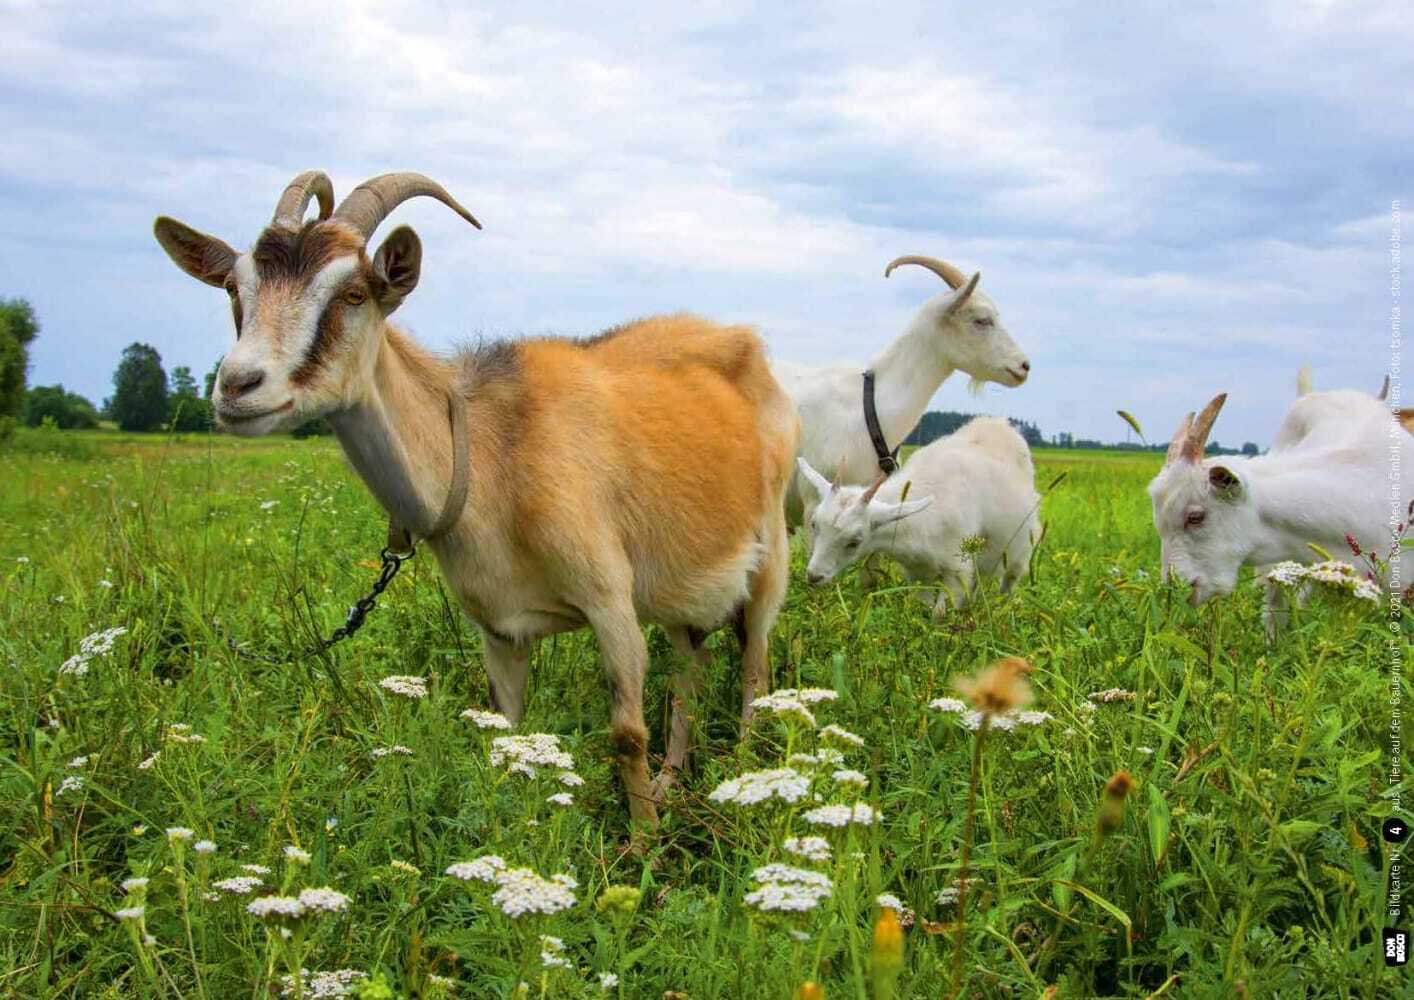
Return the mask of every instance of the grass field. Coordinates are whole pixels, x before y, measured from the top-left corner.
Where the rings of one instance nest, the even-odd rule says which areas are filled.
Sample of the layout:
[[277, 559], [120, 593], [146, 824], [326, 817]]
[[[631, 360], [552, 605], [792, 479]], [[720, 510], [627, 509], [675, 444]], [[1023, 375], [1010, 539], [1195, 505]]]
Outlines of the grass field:
[[[708, 796], [724, 780], [817, 748], [816, 730], [764, 713], [745, 744], [737, 744], [737, 654], [728, 634], [717, 636], [693, 769], [670, 796], [660, 831], [642, 855], [626, 851], [627, 815], [609, 744], [607, 694], [588, 632], [543, 641], [535, 657], [525, 731], [557, 734], [584, 785], [566, 790], [552, 773], [526, 779], [488, 761], [490, 736], [458, 714], [489, 703], [474, 630], [453, 610], [429, 555], [408, 564], [358, 637], [320, 659], [274, 667], [233, 657], [226, 635], [264, 654], [283, 654], [332, 629], [376, 575], [384, 521], [331, 442], [25, 434], [0, 459], [0, 651], [4, 657], [0, 994], [15, 995], [258, 997], [280, 992], [289, 967], [367, 973], [361, 995], [505, 997], [584, 997], [789, 997], [813, 979], [829, 998], [888, 996], [873, 963], [890, 955], [889, 923], [876, 944], [877, 895], [891, 893], [906, 907], [897, 997], [946, 997], [953, 979], [957, 880], [976, 734], [929, 701], [954, 694], [953, 682], [1008, 654], [1029, 658], [1040, 724], [988, 732], [981, 746], [962, 962], [967, 997], [1328, 997], [1401, 995], [1403, 973], [1384, 970], [1378, 952], [1385, 886], [1379, 825], [1390, 812], [1386, 630], [1378, 609], [1321, 595], [1274, 648], [1263, 642], [1256, 585], [1195, 611], [1160, 581], [1145, 488], [1158, 456], [1039, 451], [1038, 487], [1066, 473], [1043, 501], [1047, 533], [1030, 582], [940, 622], [901, 584], [862, 594], [852, 572], [830, 588], [808, 589], [797, 550], [789, 599], [773, 639], [773, 687], [837, 690], [814, 714], [863, 738], [838, 747], [870, 783], [858, 793], [822, 774], [809, 779], [825, 803], [864, 801], [883, 813], [876, 824], [813, 828], [803, 816], [820, 802], [727, 805]], [[448, 866], [487, 855], [574, 881], [570, 909], [509, 918], [490, 899], [493, 886], [443, 875]], [[773, 861], [818, 869], [832, 879], [832, 894], [807, 913], [764, 913], [746, 904], [754, 869]], [[285, 924], [289, 937], [245, 909], [260, 893], [326, 886], [346, 895]], [[1114, 833], [1096, 834], [1102, 787], [1121, 769], [1135, 780]], [[670, 644], [653, 630], [649, 709], [660, 722]], [[783, 852], [785, 837], [825, 834], [833, 860], [812, 864]], [[427, 697], [405, 698], [377, 684], [389, 674], [425, 677]], [[114, 626], [128, 630], [80, 665], [81, 639]], [[1097, 704], [1088, 695], [1115, 687], [1134, 696]], [[304, 996], [333, 988], [310, 977]], [[243, 895], [238, 875], [264, 882]]]

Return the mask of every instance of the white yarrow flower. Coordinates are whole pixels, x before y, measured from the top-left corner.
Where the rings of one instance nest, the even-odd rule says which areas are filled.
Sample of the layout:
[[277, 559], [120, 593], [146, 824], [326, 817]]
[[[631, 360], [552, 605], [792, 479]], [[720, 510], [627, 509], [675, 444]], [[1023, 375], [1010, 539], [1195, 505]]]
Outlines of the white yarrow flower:
[[287, 845], [283, 850], [284, 855], [289, 862], [296, 864], [307, 865], [311, 862], [311, 857], [310, 853], [294, 845]]
[[785, 719], [794, 719], [812, 727], [816, 725], [816, 718], [794, 689], [782, 689], [752, 700], [751, 707], [756, 710], [766, 712]]
[[470, 721], [478, 728], [484, 730], [510, 730], [512, 726], [509, 720], [501, 713], [481, 710], [473, 708], [469, 708], [460, 713], [461, 717]]
[[148, 885], [150, 880], [146, 877], [132, 877], [121, 882], [121, 887], [125, 892], [134, 893], [144, 891]]
[[845, 784], [857, 786], [862, 789], [867, 786], [869, 781], [868, 777], [861, 772], [856, 770], [844, 769], [833, 771], [832, 777], [835, 782], [839, 784]]
[[389, 692], [412, 700], [419, 700], [427, 697], [428, 692], [426, 679], [420, 676], [412, 675], [390, 675], [377, 682], [380, 687]]
[[263, 885], [261, 878], [250, 876], [236, 876], [230, 878], [219, 880], [212, 883], [213, 887], [224, 892], [237, 895], [248, 895]]
[[197, 841], [193, 845], [193, 851], [198, 854], [209, 854], [213, 853], [217, 850], [217, 846], [214, 841], [207, 839]]
[[195, 836], [193, 829], [185, 827], [172, 827], [166, 829], [166, 834], [169, 840], [175, 842], [184, 842], [189, 841]]
[[822, 739], [832, 739], [851, 746], [862, 747], [865, 741], [857, 735], [835, 724], [830, 724], [820, 729], [819, 734]]
[[775, 798], [788, 803], [794, 803], [805, 797], [809, 790], [809, 778], [792, 768], [781, 768], [746, 773], [722, 783], [708, 796], [713, 802], [753, 805]]
[[787, 838], [784, 842], [783, 847], [786, 852], [816, 862], [829, 862], [831, 855], [831, 849], [829, 843], [825, 838], [817, 836]]
[[563, 807], [568, 807], [573, 805], [573, 794], [566, 792], [562, 792], [548, 796], [546, 801], [551, 804]]
[[516, 918], [529, 914], [550, 915], [570, 909], [575, 903], [575, 897], [572, 891], [574, 880], [567, 876], [553, 876], [549, 879], [543, 878], [529, 868], [517, 868], [501, 872], [496, 880], [499, 887], [492, 895], [491, 900], [505, 915]]
[[298, 898], [299, 903], [308, 911], [317, 911], [331, 913], [342, 912], [348, 908], [350, 897], [329, 887], [309, 888], [302, 890]]
[[478, 880], [491, 883], [508, 868], [503, 858], [495, 855], [486, 855], [472, 861], [455, 863], [447, 868], [445, 874], [466, 881]]
[[857, 803], [852, 807], [845, 805], [826, 805], [806, 812], [801, 816], [806, 822], [817, 825], [841, 828], [851, 824], [869, 826], [882, 819], [882, 814], [866, 803]]
[[141, 905], [137, 905], [132, 907], [122, 908], [114, 911], [114, 915], [120, 920], [125, 921], [137, 921], [142, 919], [145, 913], [145, 907]]

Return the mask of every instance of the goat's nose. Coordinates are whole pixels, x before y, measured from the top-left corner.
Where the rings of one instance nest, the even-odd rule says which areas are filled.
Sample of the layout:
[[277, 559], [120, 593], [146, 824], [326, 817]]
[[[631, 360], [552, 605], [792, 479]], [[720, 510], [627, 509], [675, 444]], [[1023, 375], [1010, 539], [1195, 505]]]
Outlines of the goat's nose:
[[228, 371], [223, 368], [221, 372], [220, 383], [222, 394], [232, 398], [237, 398], [254, 390], [264, 381], [265, 373], [259, 368], [238, 368]]
[[812, 585], [817, 585], [821, 583], [824, 578], [822, 574], [811, 572], [807, 572], [807, 580]]
[[1029, 360], [1024, 360], [1020, 363], [1019, 368], [1024, 372], [1030, 373], [1029, 372], [1031, 368]]

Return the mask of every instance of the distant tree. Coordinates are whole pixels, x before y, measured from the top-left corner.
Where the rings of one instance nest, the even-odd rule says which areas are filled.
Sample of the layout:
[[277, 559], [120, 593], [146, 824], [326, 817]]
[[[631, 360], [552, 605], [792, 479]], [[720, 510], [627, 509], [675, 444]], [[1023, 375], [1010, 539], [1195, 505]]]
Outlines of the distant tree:
[[29, 364], [28, 347], [39, 333], [40, 324], [31, 305], [23, 298], [0, 299], [0, 416], [15, 418], [20, 416], [25, 402], [25, 386]]
[[170, 427], [175, 431], [188, 432], [209, 430], [212, 424], [212, 405], [209, 400], [198, 395], [196, 382], [188, 366], [177, 366], [173, 371], [171, 379], [172, 391], [168, 401]]
[[160, 428], [168, 417], [168, 395], [167, 378], [158, 352], [148, 344], [134, 343], [126, 348], [113, 378], [115, 390], [107, 407], [110, 416], [124, 431], [150, 431]]
[[96, 428], [98, 421], [98, 415], [93, 406], [88, 400], [77, 394], [66, 392], [61, 384], [36, 387], [27, 393], [23, 413], [23, 422], [29, 427], [39, 427], [47, 417], [60, 429]]
[[299, 439], [315, 436], [325, 436], [333, 434], [333, 429], [326, 419], [321, 417], [303, 424], [292, 430], [292, 436]]
[[219, 357], [204, 377], [204, 389], [203, 398], [210, 400], [213, 394], [215, 384], [223, 357]]
[[1253, 442], [1246, 442], [1242, 447], [1241, 451], [1244, 456], [1253, 457], [1259, 455], [1260, 451], [1259, 446]]
[[1034, 447], [1045, 445], [1045, 438], [1037, 425], [1027, 421], [1014, 418], [1008, 418], [1010, 425], [1018, 431], [1029, 446]]

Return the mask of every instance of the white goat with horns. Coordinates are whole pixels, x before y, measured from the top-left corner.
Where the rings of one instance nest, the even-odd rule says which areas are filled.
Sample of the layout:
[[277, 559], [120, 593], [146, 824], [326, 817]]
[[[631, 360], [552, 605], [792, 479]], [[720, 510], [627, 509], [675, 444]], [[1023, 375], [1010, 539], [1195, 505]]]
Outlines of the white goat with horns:
[[[1370, 393], [1351, 390], [1310, 392], [1308, 378], [1299, 379], [1300, 396], [1286, 413], [1268, 454], [1249, 458], [1234, 456], [1204, 459], [1204, 446], [1227, 394], [1217, 395], [1200, 413], [1187, 415], [1172, 439], [1163, 469], [1149, 485], [1155, 525], [1161, 540], [1161, 566], [1192, 587], [1190, 601], [1196, 605], [1235, 588], [1241, 566], [1267, 567], [1282, 561], [1307, 563], [1316, 558], [1309, 544], [1320, 545], [1337, 560], [1356, 566], [1347, 535], [1365, 550], [1388, 555], [1392, 523], [1405, 520], [1409, 492], [1401, 487], [1408, 470], [1414, 469], [1414, 440], [1400, 428], [1394, 415]], [[1268, 638], [1275, 638], [1283, 618], [1278, 589], [1269, 582], [1264, 618]], [[1406, 582], [1414, 565], [1409, 549], [1394, 551]], [[1402, 484], [1398, 494], [1390, 486], [1392, 469]]]
[[[814, 368], [776, 361], [772, 370], [797, 407], [802, 425], [800, 455], [814, 468], [827, 471], [839, 485], [869, 485], [882, 469], [865, 420], [863, 405], [863, 374], [872, 370], [878, 422], [888, 449], [895, 450], [915, 427], [940, 385], [958, 369], [968, 373], [977, 387], [989, 381], [1013, 387], [1027, 380], [1031, 365], [1003, 325], [996, 304], [978, 288], [980, 271], [969, 278], [948, 262], [921, 256], [902, 256], [891, 262], [883, 272], [887, 278], [898, 267], [913, 264], [931, 271], [946, 282], [948, 289], [922, 304], [905, 331], [867, 366], [842, 364]], [[816, 500], [802, 473], [794, 476], [787, 497], [787, 520], [792, 525], [807, 524]]]
[[901, 469], [866, 488], [830, 483], [802, 457], [797, 460], [799, 471], [818, 500], [811, 521], [813, 542], [806, 575], [812, 584], [824, 583], [854, 561], [876, 552], [898, 560], [910, 582], [942, 583], [935, 601], [926, 591], [924, 597], [941, 617], [949, 607], [964, 608], [970, 601], [979, 575], [999, 579], [1003, 592], [1028, 574], [1033, 547], [1039, 538], [1039, 496], [1034, 487], [1034, 470], [1029, 448], [1019, 433], [1003, 418], [977, 417], [951, 435], [935, 441], [913, 453]]
[[[169, 218], [157, 219], [154, 235], [181, 270], [230, 294], [238, 341], [221, 363], [213, 404], [222, 427], [255, 436], [326, 415], [353, 465], [390, 517], [390, 548], [405, 549], [416, 535], [426, 540], [459, 602], [481, 631], [492, 701], [513, 723], [521, 718], [532, 645], [542, 636], [587, 626], [595, 631], [609, 682], [612, 733], [633, 819], [652, 824], [663, 788], [685, 760], [706, 632], [731, 621], [743, 646], [744, 718], [767, 683], [767, 641], [788, 581], [788, 550], [783, 504], [799, 423], [788, 398], [771, 376], [761, 340], [750, 328], [718, 326], [690, 316], [657, 317], [625, 325], [585, 341], [548, 338], [496, 343], [448, 360], [431, 355], [386, 321], [419, 281], [422, 245], [410, 227], [394, 229], [370, 258], [366, 243], [386, 216], [409, 197], [432, 196], [476, 226], [477, 222], [440, 185], [416, 173], [386, 174], [358, 186], [333, 212], [332, 186], [325, 174], [311, 171], [294, 178], [252, 250], [245, 254]], [[661, 623], [685, 661], [673, 678], [674, 708], [663, 773], [649, 781], [642, 690], [649, 657], [639, 620]], [[320, 203], [319, 219], [303, 220], [312, 198]]]

